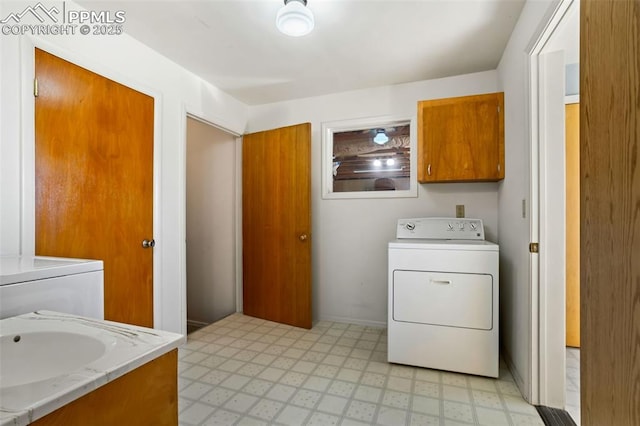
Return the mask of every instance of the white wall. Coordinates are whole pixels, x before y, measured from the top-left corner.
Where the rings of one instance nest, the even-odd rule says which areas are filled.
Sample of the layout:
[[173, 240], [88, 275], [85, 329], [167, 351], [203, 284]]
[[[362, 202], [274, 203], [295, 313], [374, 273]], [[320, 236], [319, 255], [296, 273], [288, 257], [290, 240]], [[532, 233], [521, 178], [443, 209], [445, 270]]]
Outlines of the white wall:
[[[530, 241], [530, 165], [531, 161], [530, 146], [528, 76], [528, 57], [526, 50], [534, 35], [539, 34], [541, 25], [546, 21], [546, 17], [552, 1], [527, 1], [497, 69], [500, 87], [505, 93], [505, 157], [506, 169], [505, 178], [499, 187], [499, 232], [500, 238], [501, 342], [504, 354], [521, 391], [527, 398], [530, 393], [531, 346], [529, 341], [532, 325], [530, 321], [531, 316], [530, 275], [528, 245]], [[526, 202], [526, 217], [523, 217], [522, 200]]]
[[[20, 75], [20, 55], [19, 44], [3, 35], [0, 39], [0, 108], [0, 255], [17, 254], [21, 253], [21, 241], [20, 237], [21, 227], [21, 161], [20, 112], [19, 103], [21, 87], [19, 83]], [[0, 15], [4, 17], [2, 3], [0, 3]]]
[[565, 95], [579, 95], [579, 65], [580, 59], [579, 55], [580, 45], [579, 41], [580, 25], [580, 6], [578, 1], [575, 1], [567, 11], [565, 15], [554, 31], [544, 48], [542, 53], [547, 53], [561, 50], [564, 52], [565, 70]]
[[544, 52], [550, 52], [563, 50], [566, 64], [570, 64], [579, 63], [580, 59], [580, 48], [579, 44], [580, 32], [580, 5], [576, 2], [566, 13], [566, 14], [555, 30], [544, 48]]
[[397, 219], [405, 217], [438, 216], [455, 216], [455, 204], [466, 204], [466, 216], [484, 219], [488, 239], [496, 241], [498, 234], [497, 207], [497, 183], [435, 184], [419, 185], [418, 198], [325, 200], [321, 198], [321, 122], [380, 116], [415, 118], [419, 100], [497, 92], [497, 72], [489, 71], [468, 75], [336, 94], [258, 106], [250, 107], [248, 131], [252, 132], [304, 122], [312, 122], [312, 255], [314, 314], [314, 320], [334, 320], [385, 326], [387, 319], [387, 242], [394, 238]]
[[[31, 91], [33, 76], [33, 51], [34, 45], [156, 98], [154, 236], [157, 242], [154, 254], [154, 280], [155, 324], [157, 328], [179, 332], [184, 331], [185, 281], [185, 172], [184, 167], [185, 153], [186, 111], [239, 134], [243, 133], [247, 118], [246, 106], [135, 40], [125, 35], [113, 36], [78, 35], [72, 36], [53, 35], [40, 37], [0, 35], [0, 50], [2, 61], [0, 65], [0, 137], [0, 184], [2, 200], [0, 211], [0, 254], [30, 254], [34, 251], [33, 162], [33, 98]], [[1, 2], [0, 17], [12, 12], [19, 12], [33, 2]], [[66, 9], [83, 9], [67, 0]]]
[[236, 311], [235, 292], [236, 294], [235, 257], [236, 248], [235, 233], [236, 216], [235, 201], [235, 166], [236, 136], [189, 117], [187, 124], [187, 163], [186, 230], [187, 234], [186, 253], [187, 283], [187, 320], [195, 323], [208, 324], [220, 319]]

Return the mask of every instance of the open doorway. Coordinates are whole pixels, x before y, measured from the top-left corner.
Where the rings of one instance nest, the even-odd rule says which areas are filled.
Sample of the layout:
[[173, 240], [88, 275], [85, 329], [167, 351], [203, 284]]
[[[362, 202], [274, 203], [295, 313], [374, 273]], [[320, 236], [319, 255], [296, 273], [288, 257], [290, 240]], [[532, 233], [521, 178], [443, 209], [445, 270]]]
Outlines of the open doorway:
[[[566, 165], [565, 175], [566, 179], [566, 311], [566, 339], [565, 408], [577, 424], [580, 425], [580, 151], [579, 126], [580, 107], [579, 100], [576, 94], [567, 96], [565, 108], [565, 117], [566, 135], [565, 139]], [[568, 71], [567, 80], [574, 77]], [[578, 78], [577, 71], [574, 78]]]
[[191, 332], [236, 312], [236, 169], [236, 136], [193, 117], [187, 117], [186, 170], [186, 220], [187, 332]]
[[[564, 382], [564, 408], [572, 417], [576, 423], [580, 425], [580, 209], [580, 193], [579, 96], [579, 2], [573, 2], [541, 52], [542, 56], [552, 52], [562, 52], [563, 60], [561, 77], [564, 81], [564, 136], [563, 153], [556, 147], [546, 147], [550, 155], [564, 155], [564, 173], [556, 178], [564, 178], [564, 182], [558, 181], [547, 182], [556, 187], [563, 187], [565, 196], [563, 220], [565, 245], [564, 250], [565, 329], [564, 352], [565, 357]], [[556, 219], [541, 216], [541, 222], [548, 222]], [[541, 191], [541, 196], [551, 191], [548, 187]], [[560, 213], [560, 209], [554, 208], [547, 211]]]
[[537, 221], [532, 217], [533, 241], [540, 241], [538, 298], [539, 308], [532, 318], [540, 325], [534, 341], [532, 355], [538, 359], [538, 371], [532, 375], [536, 395], [533, 399], [539, 404], [568, 410], [576, 422], [580, 425], [580, 411], [579, 352], [567, 350], [568, 346], [577, 345], [576, 336], [579, 332], [579, 294], [574, 293], [579, 287], [579, 243], [580, 205], [572, 200], [579, 199], [579, 148], [577, 132], [579, 108], [575, 105], [579, 100], [579, 2], [570, 0], [560, 2], [546, 30], [531, 53], [534, 95], [538, 102], [532, 101], [533, 127], [532, 149], [539, 153], [539, 163], [532, 164], [532, 204], [540, 214]]

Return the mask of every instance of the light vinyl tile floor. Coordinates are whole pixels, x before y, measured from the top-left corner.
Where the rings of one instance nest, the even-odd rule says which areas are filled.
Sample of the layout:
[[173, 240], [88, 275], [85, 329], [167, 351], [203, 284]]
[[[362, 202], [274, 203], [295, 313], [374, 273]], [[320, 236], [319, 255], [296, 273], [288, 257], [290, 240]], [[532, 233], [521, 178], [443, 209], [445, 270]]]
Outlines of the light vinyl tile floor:
[[580, 411], [580, 349], [578, 348], [566, 347], [566, 410], [570, 415], [578, 426], [581, 424]]
[[179, 425], [336, 425], [349, 426], [380, 425], [384, 426], [423, 425], [453, 426], [458, 425], [544, 425], [534, 407], [523, 400], [508, 370], [501, 364], [499, 380], [387, 363], [387, 338], [386, 329], [332, 322], [319, 322], [310, 331], [238, 314], [234, 314], [188, 335], [188, 342], [179, 349]]

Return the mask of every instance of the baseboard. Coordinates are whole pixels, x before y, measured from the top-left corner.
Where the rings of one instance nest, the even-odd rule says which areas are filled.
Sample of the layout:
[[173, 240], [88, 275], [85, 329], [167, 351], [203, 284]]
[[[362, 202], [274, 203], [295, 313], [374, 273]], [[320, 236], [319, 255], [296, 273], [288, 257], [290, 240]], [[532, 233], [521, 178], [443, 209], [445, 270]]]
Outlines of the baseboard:
[[186, 323], [188, 328], [193, 328], [195, 329], [204, 327], [210, 324], [205, 322], [200, 321], [192, 320], [187, 319]]
[[529, 392], [525, 392], [525, 383], [523, 377], [519, 373], [508, 352], [502, 346], [501, 354], [521, 394], [527, 402], [531, 403], [531, 396]]
[[321, 316], [314, 324], [320, 321], [327, 321], [352, 324], [365, 326], [377, 328], [387, 328], [387, 321], [379, 321], [365, 320], [353, 318], [334, 316]]
[[[346, 317], [334, 316], [320, 316], [319, 318], [313, 321], [313, 325], [314, 325], [321, 321], [325, 321], [343, 323], [359, 325], [370, 327], [379, 328], [387, 328], [387, 321], [378, 321], [364, 320]], [[190, 325], [191, 321], [187, 319], [187, 324]], [[238, 313], [244, 314], [241, 310]], [[197, 325], [197, 321], [193, 323]]]

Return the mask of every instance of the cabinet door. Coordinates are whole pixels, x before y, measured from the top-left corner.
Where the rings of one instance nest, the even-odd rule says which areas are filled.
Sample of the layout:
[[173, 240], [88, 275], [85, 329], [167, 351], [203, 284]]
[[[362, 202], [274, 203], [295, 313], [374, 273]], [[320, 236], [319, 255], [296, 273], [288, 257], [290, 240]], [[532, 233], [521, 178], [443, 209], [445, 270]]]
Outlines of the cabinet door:
[[418, 179], [420, 183], [433, 182], [480, 181], [497, 181], [504, 178], [504, 120], [503, 93], [478, 95], [418, 102]]

